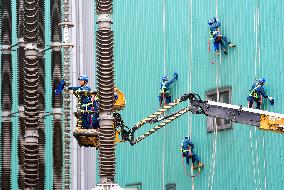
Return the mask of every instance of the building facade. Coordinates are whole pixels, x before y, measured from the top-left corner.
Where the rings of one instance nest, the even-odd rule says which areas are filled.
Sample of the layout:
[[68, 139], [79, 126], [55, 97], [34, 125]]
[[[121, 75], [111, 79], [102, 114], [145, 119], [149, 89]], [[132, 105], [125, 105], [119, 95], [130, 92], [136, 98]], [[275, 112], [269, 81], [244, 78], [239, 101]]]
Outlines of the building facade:
[[[127, 125], [131, 127], [138, 121], [158, 109], [159, 84], [163, 75], [171, 76], [176, 71], [179, 75], [178, 81], [173, 85], [172, 94], [175, 99], [185, 93], [192, 92], [199, 94], [202, 99], [213, 98], [218, 87], [221, 101], [233, 104], [247, 106], [246, 98], [255, 79], [264, 76], [267, 80], [265, 87], [267, 93], [275, 98], [275, 105], [271, 106], [264, 101], [264, 109], [269, 111], [283, 113], [283, 107], [284, 99], [282, 95], [283, 88], [281, 82], [283, 67], [282, 61], [284, 48], [282, 40], [283, 24], [282, 1], [203, 1], [182, 0], [177, 2], [162, 0], [143, 0], [131, 1], [117, 0], [114, 4], [115, 58], [116, 72], [116, 82], [126, 96], [127, 106], [122, 112], [123, 117]], [[188, 113], [136, 145], [122, 144], [117, 145], [117, 181], [123, 187], [151, 190], [162, 189], [216, 189], [220, 190], [235, 189], [283, 189], [284, 181], [281, 176], [283, 169], [283, 159], [281, 152], [284, 135], [261, 131], [253, 127], [234, 123], [227, 129], [219, 130], [217, 134], [208, 129], [206, 116], [200, 115], [193, 115]], [[190, 133], [196, 147], [196, 151], [205, 165], [204, 169], [200, 175], [193, 180], [184, 173], [179, 147], [182, 139]], [[209, 35], [208, 20], [216, 15], [220, 19], [222, 32], [238, 46], [228, 51], [228, 55], [216, 56], [211, 43], [210, 50], [208, 45]], [[150, 129], [149, 125], [137, 131], [137, 136]]]

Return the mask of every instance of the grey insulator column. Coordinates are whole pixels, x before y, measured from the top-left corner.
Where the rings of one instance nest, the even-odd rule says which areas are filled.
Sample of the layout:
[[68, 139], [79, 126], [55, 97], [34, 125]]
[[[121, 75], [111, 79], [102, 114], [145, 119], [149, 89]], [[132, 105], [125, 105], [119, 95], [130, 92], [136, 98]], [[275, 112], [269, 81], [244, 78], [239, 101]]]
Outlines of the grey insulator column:
[[10, 116], [12, 107], [12, 73], [11, 50], [11, 7], [11, 2], [9, 1], [2, 2], [1, 20], [2, 24], [1, 30], [1, 42], [2, 46], [1, 65], [1, 74], [2, 78], [1, 79], [2, 83], [1, 90], [2, 88], [1, 101], [2, 112], [1, 133], [1, 179], [0, 183], [2, 189], [11, 189], [10, 182], [11, 184], [11, 153], [12, 145], [11, 147], [12, 139], [12, 125]]
[[99, 167], [100, 183], [105, 183], [114, 182], [115, 170], [115, 134], [113, 126], [114, 94], [114, 70], [113, 47], [114, 43], [113, 36], [113, 32], [111, 29], [111, 24], [112, 4], [112, 0], [96, 0], [96, 10], [98, 17], [98, 30], [96, 34], [97, 70], [97, 81], [98, 87], [97, 87], [99, 99], [100, 107], [99, 114], [100, 118], [100, 122], [99, 122], [101, 134], [99, 137], [100, 144], [99, 151]]
[[[53, 189], [58, 190], [62, 189], [62, 182], [63, 160], [63, 154], [62, 121], [62, 104], [63, 106], [62, 96], [57, 96], [53, 93], [52, 97], [53, 119]], [[52, 89], [56, 89], [56, 85], [59, 83], [62, 78], [62, 64], [61, 47], [60, 49], [61, 43], [61, 27], [58, 25], [61, 21], [61, 0], [52, 0], [50, 9], [52, 14], [51, 23], [51, 38], [52, 42], [51, 45], [52, 49], [51, 58], [52, 61], [51, 64], [53, 87]]]
[[[24, 32], [25, 34], [24, 25], [24, 0], [19, 0], [18, 2], [17, 0], [18, 14], [17, 22], [18, 26], [17, 28], [18, 36], [18, 43], [19, 41], [18, 48], [18, 72], [17, 70], [18, 76], [18, 80], [17, 87], [18, 92], [24, 92], [24, 82], [23, 84], [24, 78], [24, 62], [25, 54], [24, 47], [25, 49], [24, 38]], [[19, 94], [18, 97], [18, 105], [19, 111], [18, 126], [19, 130], [18, 143], [18, 161], [19, 165], [18, 178], [18, 188], [20, 189], [24, 189], [24, 137], [25, 133], [24, 120], [24, 112], [23, 114], [24, 108], [24, 94]]]
[[37, 47], [39, 30], [38, 24], [39, 16], [38, 4], [38, 0], [24, 0], [24, 27], [25, 31], [24, 35], [25, 47], [24, 72], [24, 85], [25, 89], [24, 94], [24, 122], [25, 126], [24, 147], [24, 174], [25, 172], [24, 181], [25, 189], [37, 189], [38, 185], [39, 171], [39, 149], [38, 140], [39, 136], [38, 132], [39, 118], [39, 84], [38, 61], [37, 57], [38, 51]]
[[[64, 112], [64, 157], [63, 155], [64, 163], [64, 186], [66, 190], [70, 189], [71, 179], [71, 175], [70, 171], [71, 165], [71, 146], [70, 148], [71, 140], [71, 133], [70, 135], [71, 130], [70, 123], [70, 101], [71, 103], [69, 90], [66, 88], [64, 90], [63, 102], [64, 106], [63, 114]], [[67, 88], [70, 85], [70, 49], [74, 46], [71, 42], [70, 44], [70, 40], [69, 29], [74, 26], [73, 25], [69, 17], [70, 17], [70, 1], [68, 0], [64, 0], [63, 3], [63, 20], [64, 21], [59, 24], [63, 27], [63, 40], [64, 40], [62, 44], [63, 50], [63, 62], [64, 60], [63, 69], [63, 76]]]
[[45, 31], [44, 24], [45, 26], [44, 13], [44, 1], [39, 1], [38, 10], [39, 8], [39, 25], [38, 46], [38, 70], [39, 82], [38, 80], [39, 86], [39, 94], [38, 98], [39, 108], [39, 116], [40, 116], [39, 120], [38, 131], [39, 137], [38, 141], [39, 157], [39, 174], [38, 189], [44, 189], [45, 181], [45, 131], [44, 118], [46, 105], [45, 107], [45, 64], [44, 51], [43, 53], [45, 46]]

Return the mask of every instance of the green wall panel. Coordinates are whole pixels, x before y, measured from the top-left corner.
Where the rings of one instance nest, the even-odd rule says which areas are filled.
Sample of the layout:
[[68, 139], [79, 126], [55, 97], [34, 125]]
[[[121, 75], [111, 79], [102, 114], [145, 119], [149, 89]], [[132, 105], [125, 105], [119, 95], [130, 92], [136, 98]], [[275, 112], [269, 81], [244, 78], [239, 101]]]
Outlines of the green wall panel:
[[[266, 106], [269, 111], [284, 113], [284, 105], [282, 77], [284, 67], [281, 62], [284, 58], [283, 51], [283, 10], [284, 2], [279, 0], [265, 1], [256, 0], [252, 1], [241, 0], [237, 1], [220, 0], [216, 1], [198, 1], [182, 0], [178, 1], [160, 0], [115, 0], [114, 5], [115, 57], [116, 83], [126, 96], [127, 106], [122, 112], [123, 117], [128, 126], [132, 126], [138, 121], [158, 109], [158, 98], [160, 78], [165, 74], [171, 76], [175, 71], [179, 73], [179, 78], [172, 88], [172, 92], [174, 99], [190, 91], [200, 94], [205, 100], [205, 92], [211, 89], [231, 86], [232, 90], [232, 103], [247, 106], [246, 97], [251, 85], [255, 78], [262, 76], [267, 78], [266, 88], [269, 95], [273, 96], [276, 101], [275, 107]], [[128, 144], [118, 144], [117, 149], [117, 182], [124, 187], [128, 184], [142, 182], [142, 187], [147, 190], [164, 189], [167, 183], [176, 183], [176, 188], [182, 190], [192, 188], [192, 180], [185, 175], [181, 161], [179, 147], [181, 139], [192, 130], [192, 138], [196, 146], [196, 150], [205, 164], [204, 172], [194, 179], [194, 189], [210, 189], [210, 167], [212, 163], [213, 144], [215, 135], [207, 132], [206, 123], [206, 117], [187, 114], [143, 141], [132, 147]], [[260, 131], [253, 127], [233, 123], [233, 129], [217, 132], [217, 149], [212, 189], [224, 190], [231, 189], [283, 189], [284, 181], [281, 177], [284, 168], [282, 154], [284, 135]], [[222, 54], [221, 59], [216, 57], [213, 51], [208, 52], [208, 19], [216, 15], [216, 9], [222, 24], [221, 30], [238, 46], [234, 49], [230, 49], [228, 57]], [[137, 136], [148, 130], [151, 126], [146, 126], [137, 132]], [[163, 16], [165, 16], [165, 31], [164, 33]], [[211, 64], [212, 59], [216, 64]]]

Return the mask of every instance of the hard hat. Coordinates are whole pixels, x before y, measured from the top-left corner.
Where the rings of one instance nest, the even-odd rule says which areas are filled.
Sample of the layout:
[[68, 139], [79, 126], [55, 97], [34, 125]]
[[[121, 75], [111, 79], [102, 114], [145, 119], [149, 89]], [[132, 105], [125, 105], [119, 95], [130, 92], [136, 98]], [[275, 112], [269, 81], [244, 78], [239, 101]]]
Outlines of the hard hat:
[[168, 80], [168, 77], [167, 76], [163, 76], [162, 78], [163, 82], [164, 80]]
[[258, 82], [261, 83], [265, 83], [266, 82], [265, 78], [261, 77], [262, 78], [259, 78]]
[[208, 22], [208, 25], [212, 25], [214, 22], [213, 18], [212, 20], [211, 18]]
[[208, 24], [211, 25], [218, 21], [219, 20], [215, 17], [214, 17], [208, 21]]
[[88, 82], [88, 76], [86, 75], [80, 75], [78, 78], [78, 80], [82, 80], [86, 82], [87, 84]]
[[185, 136], [185, 139], [189, 139], [190, 141], [190, 136]]

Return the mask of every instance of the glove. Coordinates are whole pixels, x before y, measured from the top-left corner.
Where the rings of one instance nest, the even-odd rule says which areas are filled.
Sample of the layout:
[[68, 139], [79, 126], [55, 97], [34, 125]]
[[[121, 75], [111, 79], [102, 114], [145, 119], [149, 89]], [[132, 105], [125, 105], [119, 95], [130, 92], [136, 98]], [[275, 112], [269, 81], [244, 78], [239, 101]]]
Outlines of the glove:
[[248, 96], [247, 99], [247, 101], [253, 101], [253, 97], [252, 96]]
[[178, 79], [178, 75], [175, 71], [173, 77], [174, 75], [174, 78]]
[[65, 81], [63, 80], [61, 80], [57, 87], [55, 91], [55, 95], [58, 96], [63, 90], [65, 85]]
[[272, 97], [268, 97], [269, 100], [271, 105], [274, 105], [274, 99]]

